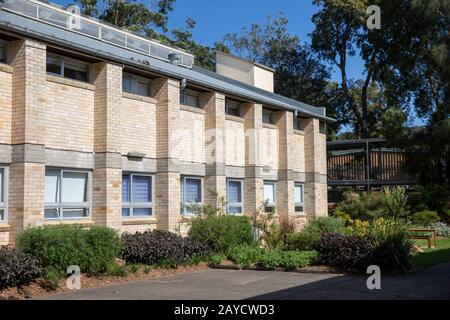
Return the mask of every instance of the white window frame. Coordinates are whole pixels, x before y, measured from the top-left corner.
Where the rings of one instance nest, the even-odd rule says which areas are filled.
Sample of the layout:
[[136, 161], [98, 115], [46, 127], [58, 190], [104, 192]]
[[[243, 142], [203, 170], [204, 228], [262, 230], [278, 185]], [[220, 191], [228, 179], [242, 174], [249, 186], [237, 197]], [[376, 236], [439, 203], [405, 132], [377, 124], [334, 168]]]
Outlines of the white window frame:
[[[304, 211], [304, 184], [299, 182], [295, 182], [294, 187], [294, 198], [295, 212], [298, 213], [303, 213]], [[295, 188], [298, 188], [296, 187], [301, 187], [301, 196], [302, 202], [296, 202], [295, 199]], [[298, 212], [297, 207], [301, 207], [301, 211], [300, 209]]]
[[77, 65], [83, 68], [87, 67], [87, 83], [90, 83], [91, 77], [91, 64], [87, 62], [81, 60], [75, 59], [61, 55], [56, 54], [49, 52], [47, 52], [47, 57], [51, 57], [55, 59], [59, 59], [60, 63], [60, 73], [47, 72], [48, 74], [53, 75], [59, 76], [67, 79], [71, 79], [71, 80], [84, 82], [85, 81], [73, 79], [65, 76], [64, 72], [65, 68], [65, 62], [69, 62], [72, 64]]
[[1, 61], [0, 59], [0, 63], [2, 63], [7, 64], [9, 61], [8, 57], [9, 55], [8, 45], [9, 43], [7, 41], [0, 39], [0, 48], [3, 48], [5, 51], [5, 61]]
[[[228, 115], [240, 117], [242, 116], [242, 105], [240, 102], [230, 99], [226, 98], [225, 103], [225, 113]], [[230, 109], [237, 109], [237, 115], [231, 114], [229, 112]]]
[[0, 218], [0, 222], [4, 222], [8, 221], [8, 190], [9, 172], [9, 168], [5, 166], [0, 166], [0, 167], [3, 171], [3, 184], [1, 189], [3, 193], [3, 202], [0, 202], [0, 209], [4, 210], [3, 215], [3, 219]]
[[[180, 104], [196, 108], [201, 108], [200, 95], [201, 95], [200, 92], [194, 90], [186, 89], [187, 88], [180, 90]], [[189, 95], [196, 98], [197, 103], [196, 106], [191, 106], [193, 105], [186, 104], [186, 95]]]
[[[152, 79], [137, 75], [127, 72], [123, 72], [122, 83], [122, 90], [127, 93], [144, 96], [151, 97], [153, 96], [153, 83]], [[148, 86], [148, 91], [146, 95], [143, 95], [132, 91], [131, 87], [132, 85], [132, 81], [135, 81], [143, 83]], [[129, 80], [130, 87], [129, 88], [125, 88], [125, 78], [128, 78]]]
[[[204, 186], [204, 182], [202, 177], [194, 176], [183, 176], [180, 178], [181, 182], [180, 189], [182, 188], [183, 192], [182, 199], [180, 199], [181, 205], [180, 210], [182, 215], [193, 215], [193, 213], [191, 212], [187, 212], [188, 207], [193, 205], [197, 205], [202, 206], [204, 201], [204, 192], [203, 190]], [[191, 202], [187, 203], [186, 203], [184, 199], [186, 199], [186, 179], [195, 179], [200, 180], [200, 184], [201, 184], [200, 188], [201, 196], [200, 202], [192, 203]], [[181, 196], [181, 191], [180, 194]]]
[[[155, 176], [152, 174], [148, 174], [132, 172], [125, 172], [121, 175], [130, 175], [129, 190], [128, 189], [129, 194], [130, 202], [122, 202], [122, 209], [129, 209], [130, 215], [126, 216], [122, 215], [122, 218], [127, 218], [138, 217], [142, 218], [149, 217], [155, 217], [154, 206], [155, 184]], [[133, 176], [140, 176], [151, 177], [151, 189], [152, 187], [151, 194], [152, 202], [133, 202], [132, 189], [133, 180]], [[151, 209], [151, 215], [145, 216], [141, 215], [135, 216], [133, 212], [134, 208], [138, 209], [140, 208], [147, 209]]]
[[[87, 219], [91, 218], [92, 214], [92, 203], [91, 199], [92, 185], [92, 171], [88, 170], [66, 169], [47, 167], [44, 171], [58, 171], [59, 173], [60, 185], [57, 191], [59, 195], [59, 202], [51, 203], [46, 202], [44, 210], [44, 220], [74, 220]], [[63, 181], [63, 176], [64, 172], [83, 173], [87, 173], [87, 180], [86, 201], [79, 203], [62, 203]], [[88, 209], [88, 214], [84, 217], [64, 217], [63, 215], [64, 209]], [[57, 209], [59, 213], [59, 218], [45, 218], [45, 209]]]
[[[229, 192], [228, 194], [229, 188], [229, 183], [232, 182], [239, 182], [241, 186], [241, 202], [227, 202], [227, 213], [231, 215], [243, 215], [244, 211], [244, 181], [241, 179], [227, 179], [227, 201], [229, 198]], [[241, 213], [231, 213], [230, 210], [231, 207], [240, 207], [241, 209]]]
[[[262, 122], [267, 124], [271, 124], [271, 125], [275, 124], [274, 113], [273, 111], [265, 108], [263, 108], [262, 111]], [[270, 119], [269, 122], [265, 122], [264, 119], [264, 115], [268, 115]]]
[[[266, 210], [270, 207], [273, 211], [276, 207], [277, 199], [277, 185], [276, 181], [272, 181], [266, 180], [263, 183], [263, 197], [265, 205], [265, 211], [268, 212], [273, 212], [270, 210]], [[274, 202], [272, 203], [268, 203], [266, 204], [265, 190], [264, 186], [267, 184], [273, 185], [273, 196]]]

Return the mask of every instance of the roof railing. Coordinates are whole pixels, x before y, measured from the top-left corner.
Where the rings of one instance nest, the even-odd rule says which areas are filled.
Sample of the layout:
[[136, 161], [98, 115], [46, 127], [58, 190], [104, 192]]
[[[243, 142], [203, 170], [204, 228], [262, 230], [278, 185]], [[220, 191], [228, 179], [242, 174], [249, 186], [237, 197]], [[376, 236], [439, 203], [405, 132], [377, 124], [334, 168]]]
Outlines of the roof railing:
[[165, 61], [170, 62], [169, 57], [170, 53], [176, 53], [180, 55], [180, 65], [188, 68], [192, 68], [194, 61], [194, 56], [184, 51], [176, 49], [120, 29], [115, 27], [109, 26], [96, 20], [84, 17], [79, 14], [68, 11], [53, 5], [34, 0], [3, 0], [1, 9], [27, 17], [61, 28], [65, 29], [121, 47]]

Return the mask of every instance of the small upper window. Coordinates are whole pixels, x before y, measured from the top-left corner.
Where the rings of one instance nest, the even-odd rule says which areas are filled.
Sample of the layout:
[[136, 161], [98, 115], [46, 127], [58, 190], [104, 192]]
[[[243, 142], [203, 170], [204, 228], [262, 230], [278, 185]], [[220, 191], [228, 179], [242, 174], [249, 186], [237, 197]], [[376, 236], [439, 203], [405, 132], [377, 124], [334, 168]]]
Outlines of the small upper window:
[[58, 55], [50, 53], [47, 53], [47, 73], [58, 75], [63, 77], [86, 82], [89, 82], [89, 71], [90, 67], [89, 63], [82, 61]]
[[181, 177], [180, 191], [181, 205], [181, 214], [192, 214], [194, 210], [193, 206], [202, 204], [202, 179], [195, 177]]
[[293, 128], [296, 130], [304, 130], [303, 123], [302, 124], [302, 119], [298, 117], [294, 116], [293, 120], [294, 124], [293, 122]]
[[268, 124], [273, 124], [275, 123], [274, 116], [273, 112], [269, 110], [265, 109], [263, 109], [262, 114], [262, 122]]
[[152, 80], [144, 77], [124, 72], [123, 75], [123, 91], [126, 92], [139, 95], [146, 96], [152, 96]]
[[200, 100], [199, 98], [200, 94], [199, 92], [187, 89], [183, 89], [180, 93], [180, 103], [184, 105], [200, 108]]
[[0, 40], [0, 62], [3, 63], [7, 63], [7, 42]]
[[241, 103], [238, 102], [227, 98], [225, 101], [225, 110], [227, 115], [237, 116], [240, 117], [241, 115]]

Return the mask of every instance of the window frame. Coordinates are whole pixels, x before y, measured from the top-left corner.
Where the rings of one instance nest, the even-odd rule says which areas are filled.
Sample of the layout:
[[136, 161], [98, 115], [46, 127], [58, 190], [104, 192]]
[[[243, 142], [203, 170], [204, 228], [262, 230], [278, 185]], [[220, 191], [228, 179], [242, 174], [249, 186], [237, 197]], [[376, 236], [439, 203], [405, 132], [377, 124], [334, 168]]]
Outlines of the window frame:
[[8, 64], [9, 60], [8, 58], [9, 56], [9, 42], [5, 40], [0, 39], [0, 49], [2, 49], [3, 48], [5, 53], [4, 60], [0, 60], [0, 63]]
[[[276, 208], [277, 200], [277, 182], [275, 181], [268, 180], [264, 180], [263, 185], [263, 198], [265, 205], [265, 212], [274, 212], [272, 211]], [[268, 184], [273, 185], [273, 196], [274, 202], [272, 203], [266, 203], [265, 189], [265, 185]]]
[[[273, 125], [275, 124], [274, 113], [273, 111], [265, 108], [263, 108], [262, 111], [262, 123]], [[264, 121], [264, 115], [269, 115], [269, 122]]]
[[[200, 99], [201, 93], [197, 91], [185, 88], [180, 90], [180, 104], [183, 105], [187, 106], [202, 109]], [[197, 102], [195, 106], [191, 105], [186, 103], [186, 99], [185, 96], [188, 95], [195, 97]]]
[[[122, 212], [122, 218], [133, 218], [137, 217], [142, 218], [151, 217], [155, 217], [154, 207], [155, 183], [155, 174], [150, 174], [134, 172], [122, 172], [122, 180], [124, 175], [130, 175], [129, 188], [129, 196], [130, 202], [123, 202], [122, 197], [121, 199], [122, 205], [122, 209], [129, 209], [129, 215], [125, 216]], [[152, 202], [134, 202], [133, 199], [132, 192], [133, 176], [142, 176], [151, 178], [151, 196]], [[134, 215], [133, 210], [136, 209], [151, 209], [151, 215], [143, 216], [145, 215]]]
[[[142, 76], [136, 75], [132, 73], [128, 72], [123, 72], [122, 75], [122, 91], [127, 93], [148, 97], [152, 97], [154, 96], [153, 87], [153, 79]], [[147, 90], [148, 90], [147, 94], [145, 95], [135, 92], [132, 91], [132, 81], [136, 81], [144, 83], [148, 86]], [[129, 88], [125, 88], [125, 78], [129, 78]]]
[[[203, 177], [193, 176], [181, 176], [180, 178], [180, 211], [183, 216], [190, 216], [194, 214], [191, 212], [187, 212], [188, 207], [194, 205], [203, 205], [204, 201], [204, 190], [203, 192], [204, 184], [204, 179]], [[186, 179], [193, 179], [200, 180], [200, 195], [201, 201], [199, 202], [186, 204], [185, 200], [186, 198]], [[183, 192], [182, 194], [181, 192], [182, 190]]]
[[[242, 103], [232, 99], [226, 98], [225, 101], [225, 114], [228, 115], [239, 117], [242, 117]], [[234, 108], [237, 110], [237, 114], [238, 115], [229, 113], [229, 110]], [[230, 102], [232, 105], [232, 106], [230, 106]], [[234, 104], [234, 107], [233, 105]]]
[[[230, 178], [232, 179], [227, 179], [227, 214], [232, 215], [243, 215], [244, 213], [244, 181], [241, 179], [236, 179]], [[241, 202], [230, 202], [228, 201], [229, 197], [229, 183], [231, 182], [239, 182], [241, 186]], [[240, 207], [241, 209], [241, 213], [231, 213], [230, 211], [230, 207]]]
[[[47, 71], [47, 60], [46, 63], [46, 73], [52, 75], [62, 77], [66, 79], [83, 82], [90, 83], [91, 81], [91, 63], [80, 60], [57, 54], [51, 52], [47, 52], [46, 54], [46, 58], [51, 57], [60, 61], [60, 74]], [[65, 76], [65, 64], [66, 62], [70, 62], [74, 64], [75, 65], [84, 65], [84, 67], [87, 67], [87, 81], [80, 80], [71, 78]]]
[[[295, 213], [303, 213], [304, 211], [304, 183], [299, 182], [295, 182], [294, 184], [294, 209]], [[296, 187], [301, 187], [301, 198], [302, 202], [297, 202], [295, 198], [296, 191], [295, 188], [298, 188]], [[301, 207], [301, 210], [297, 210], [297, 207]]]
[[296, 130], [300, 131], [304, 131], [304, 128], [302, 122], [302, 118], [301, 118], [297, 116], [297, 118], [294, 114], [293, 121], [293, 129]]
[[[0, 223], [4, 223], [4, 222], [8, 221], [8, 191], [9, 171], [9, 167], [5, 166], [0, 166], [0, 170], [3, 170], [3, 181], [0, 181], [0, 183], [4, 183], [3, 184], [1, 188], [1, 192], [3, 193], [3, 202], [0, 202], [0, 207], [3, 211], [3, 220], [0, 215]], [[1, 196], [0, 194], [0, 198], [1, 200]]]
[[[88, 219], [92, 217], [92, 170], [72, 169], [50, 167], [46, 167], [45, 170], [45, 176], [48, 171], [58, 171], [59, 173], [60, 184], [57, 190], [59, 197], [59, 202], [50, 203], [52, 202], [45, 202], [44, 207], [44, 220], [52, 221], [73, 220]], [[63, 203], [62, 198], [64, 181], [63, 180], [64, 176], [64, 172], [79, 173], [87, 173], [86, 196], [86, 201], [79, 203], [75, 202], [71, 203]], [[85, 217], [64, 217], [64, 209], [87, 209], [88, 213]], [[49, 218], [45, 217], [45, 209], [57, 209], [59, 213], [59, 218]], [[44, 184], [44, 188], [46, 187]]]

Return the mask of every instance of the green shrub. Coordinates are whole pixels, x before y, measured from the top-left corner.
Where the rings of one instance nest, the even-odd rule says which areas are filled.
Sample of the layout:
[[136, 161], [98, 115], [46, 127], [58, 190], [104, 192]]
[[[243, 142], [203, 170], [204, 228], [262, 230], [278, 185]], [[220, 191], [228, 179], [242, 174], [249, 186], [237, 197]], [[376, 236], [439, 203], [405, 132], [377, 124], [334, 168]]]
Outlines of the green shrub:
[[213, 252], [227, 254], [229, 250], [235, 246], [247, 244], [249, 245], [253, 243], [253, 230], [248, 218], [243, 216], [218, 215], [213, 214], [209, 215], [195, 217], [190, 224], [189, 237], [207, 245]]
[[221, 254], [216, 254], [211, 256], [210, 260], [213, 265], [218, 265], [222, 263], [222, 261], [226, 259], [226, 256], [225, 256]]
[[444, 209], [447, 201], [448, 201], [448, 196], [447, 191], [445, 187], [437, 184], [432, 183], [425, 186], [419, 186], [418, 190], [419, 190], [420, 194], [421, 202], [426, 205], [429, 210], [440, 211]]
[[423, 211], [415, 212], [410, 218], [411, 223], [421, 226], [429, 226], [439, 221], [439, 217], [437, 213], [435, 211], [425, 210]]
[[4, 246], [0, 246], [0, 290], [5, 288], [17, 286], [18, 287], [31, 283], [35, 278], [39, 277], [42, 271], [40, 261], [36, 258], [32, 256]]
[[248, 266], [260, 260], [260, 256], [264, 254], [264, 250], [260, 247], [244, 245], [240, 245], [231, 249], [228, 255], [229, 259], [239, 265]]
[[62, 278], [62, 276], [60, 272], [56, 270], [51, 268], [47, 268], [44, 272], [42, 276], [43, 280], [42, 283], [43, 287], [49, 290], [55, 290], [58, 286], [59, 282]]
[[412, 268], [412, 264], [410, 256], [410, 252], [413, 244], [411, 240], [407, 239], [406, 227], [399, 221], [392, 219], [377, 219], [379, 220], [372, 221], [369, 227], [369, 235], [375, 250], [372, 258], [371, 263], [379, 266], [383, 270], [385, 270], [404, 273]]
[[208, 256], [209, 252], [208, 248], [203, 244], [189, 238], [184, 238], [174, 233], [162, 230], [156, 230], [152, 231], [138, 232], [132, 234], [122, 234], [122, 240], [124, 248], [121, 256], [129, 263], [138, 263], [151, 265], [154, 264], [169, 268], [175, 267], [178, 265], [186, 263], [195, 255], [200, 257], [204, 257]]
[[289, 269], [301, 268], [314, 263], [317, 259], [317, 251], [300, 251], [294, 250], [292, 251], [279, 251], [281, 255], [281, 262], [279, 266], [284, 268]]
[[346, 231], [345, 223], [342, 219], [333, 217], [320, 217], [314, 220], [313, 220], [306, 225], [301, 231], [289, 234], [287, 238], [287, 249], [296, 249], [301, 251], [310, 250], [314, 250], [319, 238], [322, 233], [345, 233]]
[[92, 227], [88, 229], [78, 226], [48, 226], [33, 228], [29, 228], [19, 235], [17, 240], [18, 248], [23, 252], [35, 256], [41, 260], [44, 268], [53, 270], [63, 276], [66, 275], [67, 266], [74, 265], [79, 266], [82, 272], [93, 274], [106, 272], [115, 262], [115, 258], [119, 256], [122, 246], [118, 235], [114, 229], [103, 227]]
[[381, 195], [377, 192], [361, 192], [347, 191], [343, 193], [343, 200], [338, 203], [336, 208], [345, 213], [349, 215], [352, 219], [369, 220], [379, 217], [383, 215], [383, 204]]
[[267, 269], [273, 269], [279, 267], [283, 264], [283, 255], [281, 250], [270, 250], [261, 255], [257, 261], [257, 263]]
[[386, 218], [406, 218], [409, 212], [407, 205], [408, 198], [406, 194], [406, 189], [403, 187], [388, 188], [383, 188], [381, 200], [383, 204], [383, 216]]
[[450, 226], [442, 222], [437, 222], [429, 226], [436, 230], [436, 235], [442, 237], [449, 237], [450, 235]]

